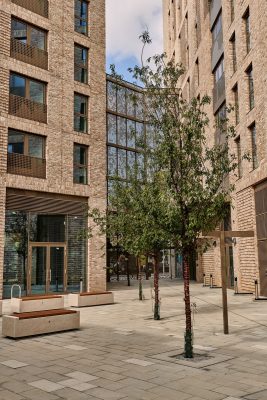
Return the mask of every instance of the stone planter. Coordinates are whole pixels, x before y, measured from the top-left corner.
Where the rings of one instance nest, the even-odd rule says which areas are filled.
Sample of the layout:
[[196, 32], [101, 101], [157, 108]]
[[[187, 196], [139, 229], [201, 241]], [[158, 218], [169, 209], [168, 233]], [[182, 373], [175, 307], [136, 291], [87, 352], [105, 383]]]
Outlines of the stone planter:
[[114, 302], [114, 296], [112, 292], [86, 292], [82, 293], [73, 293], [69, 295], [69, 306], [76, 307], [82, 307], [97, 306], [102, 305], [113, 304]]

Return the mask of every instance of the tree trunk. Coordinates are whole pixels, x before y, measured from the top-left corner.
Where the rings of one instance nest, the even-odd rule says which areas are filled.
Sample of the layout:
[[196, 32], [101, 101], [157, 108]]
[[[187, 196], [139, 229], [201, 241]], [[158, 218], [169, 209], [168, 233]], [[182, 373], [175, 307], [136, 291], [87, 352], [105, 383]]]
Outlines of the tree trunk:
[[159, 256], [157, 252], [153, 257], [154, 267], [154, 290], [155, 294], [154, 311], [154, 320], [160, 320], [160, 313], [159, 294]]
[[190, 291], [190, 277], [189, 258], [188, 251], [186, 251], [183, 255], [183, 267], [184, 289], [185, 312], [186, 320], [185, 340], [184, 349], [184, 354], [185, 358], [193, 358], [193, 343], [192, 320], [191, 314]]
[[139, 300], [142, 301], [143, 299], [143, 292], [142, 283], [142, 279], [141, 264], [139, 258], [138, 259], [138, 270], [139, 286]]

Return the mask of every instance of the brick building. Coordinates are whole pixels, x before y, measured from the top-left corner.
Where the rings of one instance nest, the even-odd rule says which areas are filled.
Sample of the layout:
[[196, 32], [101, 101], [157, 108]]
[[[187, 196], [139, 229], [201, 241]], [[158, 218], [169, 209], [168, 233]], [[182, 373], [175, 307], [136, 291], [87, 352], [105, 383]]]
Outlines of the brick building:
[[106, 290], [105, 259], [103, 252], [104, 236], [87, 240], [79, 234], [87, 227], [86, 209], [88, 205], [102, 209], [106, 207], [106, 86], [105, 63], [105, 1], [67, 0], [0, 0], [0, 135], [1, 143], [0, 178], [0, 295], [9, 298], [12, 284], [20, 284], [23, 295], [52, 292], [63, 292], [79, 290], [81, 278], [84, 288], [92, 290]]
[[[247, 238], [236, 238], [225, 245], [228, 262], [228, 287], [233, 287], [235, 276], [237, 279], [239, 290], [245, 292], [254, 290], [254, 281], [259, 279], [261, 295], [267, 296], [267, 167], [266, 159], [267, 101], [266, 81], [267, 77], [267, 54], [266, 50], [267, 28], [267, 0], [163, 0], [164, 28], [164, 46], [169, 58], [173, 58], [184, 65], [185, 72], [180, 81], [185, 98], [207, 94], [212, 97], [212, 103], [207, 110], [211, 123], [206, 135], [210, 143], [221, 141], [220, 132], [213, 127], [218, 119], [225, 114], [225, 107], [230, 104], [235, 105], [235, 111], [230, 115], [231, 123], [235, 126], [236, 134], [230, 144], [238, 160], [237, 176], [230, 177], [235, 184], [235, 192], [232, 199], [231, 218], [231, 229], [236, 230], [246, 230], [253, 229], [256, 233], [255, 239]], [[220, 286], [220, 270], [219, 243], [214, 240], [212, 248], [198, 260], [197, 273], [198, 280], [202, 279], [203, 273], [212, 274], [216, 285]], [[252, 160], [244, 160], [241, 155], [248, 151]]]

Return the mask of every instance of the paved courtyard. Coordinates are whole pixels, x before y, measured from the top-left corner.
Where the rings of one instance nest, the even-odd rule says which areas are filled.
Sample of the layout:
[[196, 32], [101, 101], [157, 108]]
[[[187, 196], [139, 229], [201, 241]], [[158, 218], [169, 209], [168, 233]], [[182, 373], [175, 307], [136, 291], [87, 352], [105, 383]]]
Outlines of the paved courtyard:
[[[182, 352], [184, 324], [183, 295], [182, 282], [161, 280], [161, 321], [152, 320], [151, 281], [145, 282], [145, 300], [139, 303], [137, 281], [132, 282], [133, 286], [128, 288], [125, 282], [111, 284], [111, 289], [115, 291], [116, 304], [85, 309], [81, 309], [81, 330], [71, 332], [25, 339], [16, 341], [4, 338], [0, 338], [0, 400], [32, 399], [37, 400], [79, 399], [96, 400], [151, 400], [155, 399], [172, 400], [233, 400], [237, 399], [260, 400], [267, 400], [267, 301], [254, 301], [250, 295], [234, 296], [233, 292], [229, 290], [229, 306], [230, 336], [222, 335], [221, 290], [205, 288], [198, 284], [192, 284], [192, 303], [196, 304], [194, 315], [194, 331], [195, 351], [198, 355], [197, 361], [186, 361], [175, 356]], [[9, 301], [4, 301], [4, 312], [9, 312]]]

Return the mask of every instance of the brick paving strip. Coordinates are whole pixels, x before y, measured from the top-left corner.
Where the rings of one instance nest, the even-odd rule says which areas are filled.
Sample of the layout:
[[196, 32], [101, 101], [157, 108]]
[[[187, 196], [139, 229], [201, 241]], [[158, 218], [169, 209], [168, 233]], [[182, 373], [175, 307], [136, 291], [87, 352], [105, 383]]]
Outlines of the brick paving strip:
[[[161, 307], [162, 321], [154, 321], [151, 316], [150, 282], [145, 282], [145, 301], [139, 303], [137, 282], [132, 281], [131, 288], [125, 287], [125, 282], [112, 284], [111, 289], [115, 289], [116, 304], [85, 309], [81, 310], [81, 330], [25, 339], [16, 341], [4, 338], [0, 338], [0, 400], [61, 400], [120, 400], [267, 400], [267, 322], [262, 318], [267, 312], [266, 303], [253, 302], [250, 296], [235, 296], [229, 291], [229, 306], [230, 336], [225, 336], [222, 332], [222, 322], [221, 297], [219, 291], [212, 291], [197, 284], [191, 284], [192, 299], [197, 305], [194, 327], [195, 352], [200, 355], [199, 360], [192, 361], [177, 359], [176, 356], [182, 352], [184, 323], [183, 288], [180, 282], [161, 280]], [[9, 312], [9, 301], [4, 301], [4, 312]]]

